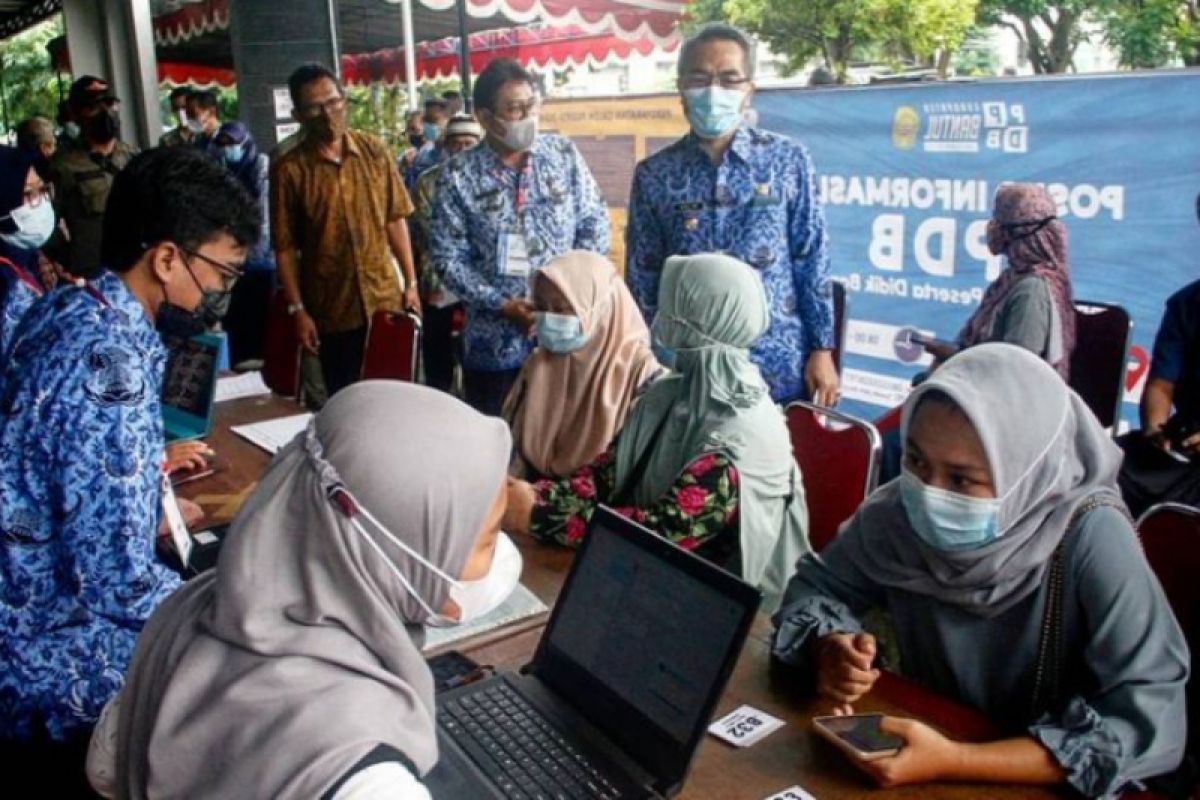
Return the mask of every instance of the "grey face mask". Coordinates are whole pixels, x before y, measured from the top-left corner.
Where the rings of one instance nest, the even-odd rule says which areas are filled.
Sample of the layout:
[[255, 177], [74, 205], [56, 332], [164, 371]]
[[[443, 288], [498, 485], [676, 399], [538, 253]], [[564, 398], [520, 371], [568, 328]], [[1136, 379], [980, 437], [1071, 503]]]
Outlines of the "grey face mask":
[[526, 152], [533, 146], [538, 130], [538, 121], [536, 117], [530, 116], [518, 121], [501, 121], [505, 128], [505, 132], [501, 140], [508, 148], [516, 152]]

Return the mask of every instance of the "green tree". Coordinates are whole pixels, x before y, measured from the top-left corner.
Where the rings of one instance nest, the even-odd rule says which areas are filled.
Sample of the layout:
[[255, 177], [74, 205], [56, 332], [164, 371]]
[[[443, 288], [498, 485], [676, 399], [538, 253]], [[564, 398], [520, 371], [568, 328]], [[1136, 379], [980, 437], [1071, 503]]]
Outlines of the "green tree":
[[1072, 67], [1074, 54], [1078, 46], [1086, 37], [1079, 25], [1085, 16], [1106, 4], [1109, 0], [1060, 0], [1053, 2], [1046, 0], [979, 0], [979, 23], [986, 25], [998, 25], [1011, 29], [1024, 45], [1035, 74], [1063, 73]]
[[1106, 43], [1117, 51], [1121, 65], [1133, 68], [1153, 68], [1169, 65], [1176, 57], [1191, 67], [1200, 64], [1200, 2], [1196, 0], [1110, 0], [1101, 15]]
[[[844, 82], [851, 60], [873, 51], [883, 52], [895, 63], [911, 59], [927, 63], [941, 55], [939, 65], [945, 70], [949, 56], [958, 46], [974, 21], [977, 0], [828, 0], [824, 2], [765, 0], [726, 0], [720, 9], [731, 22], [744, 27], [786, 59], [785, 70], [797, 72], [815, 58], [821, 58], [840, 80]], [[714, 12], [713, 3], [706, 3], [705, 11]]]
[[46, 21], [4, 41], [0, 48], [0, 84], [2, 88], [4, 118], [0, 119], [5, 134], [23, 120], [35, 115], [45, 116], [53, 120], [56, 114], [59, 97], [58, 80], [45, 45], [52, 39], [62, 34], [63, 28], [60, 15]]

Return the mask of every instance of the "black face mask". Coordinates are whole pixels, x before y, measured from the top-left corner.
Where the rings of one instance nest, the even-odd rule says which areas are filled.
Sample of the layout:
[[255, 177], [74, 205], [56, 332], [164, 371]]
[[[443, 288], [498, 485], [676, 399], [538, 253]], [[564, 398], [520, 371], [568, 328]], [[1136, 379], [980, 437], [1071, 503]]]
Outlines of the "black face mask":
[[89, 140], [98, 144], [107, 144], [117, 138], [120, 133], [120, 119], [115, 109], [107, 109], [87, 119], [85, 132]]
[[408, 139], [412, 147], [417, 148], [421, 146], [424, 142], [424, 138], [423, 134], [415, 134], [409, 133]]
[[190, 311], [169, 301], [164, 285], [164, 298], [156, 314], [155, 327], [164, 339], [188, 339], [213, 327], [221, 321], [228, 309], [232, 291], [204, 290], [185, 262], [185, 267], [202, 293], [201, 301], [194, 311]]

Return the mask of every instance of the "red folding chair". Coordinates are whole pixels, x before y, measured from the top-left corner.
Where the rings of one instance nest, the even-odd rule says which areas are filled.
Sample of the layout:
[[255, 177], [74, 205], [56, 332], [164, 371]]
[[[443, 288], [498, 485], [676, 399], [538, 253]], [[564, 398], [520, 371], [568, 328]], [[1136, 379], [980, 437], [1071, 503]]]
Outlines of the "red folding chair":
[[786, 418], [794, 455], [802, 474], [808, 507], [810, 544], [819, 553], [836, 535], [842, 523], [852, 515], [862, 502], [877, 486], [882, 450], [882, 440], [874, 425], [846, 414], [802, 401], [797, 401], [787, 405]]
[[295, 322], [287, 312], [287, 301], [282, 290], [276, 290], [269, 305], [264, 343], [264, 360], [262, 375], [265, 384], [278, 394], [294, 398], [299, 392], [301, 347], [295, 333]]
[[401, 313], [377, 311], [371, 319], [366, 342], [361, 376], [363, 380], [380, 379], [411, 381], [416, 379], [420, 349], [421, 320], [419, 316], [408, 312]]
[[1076, 344], [1070, 360], [1069, 385], [1085, 402], [1105, 428], [1111, 428], [1115, 437], [1118, 433], [1130, 342], [1133, 325], [1128, 312], [1120, 306], [1079, 300], [1075, 304]]

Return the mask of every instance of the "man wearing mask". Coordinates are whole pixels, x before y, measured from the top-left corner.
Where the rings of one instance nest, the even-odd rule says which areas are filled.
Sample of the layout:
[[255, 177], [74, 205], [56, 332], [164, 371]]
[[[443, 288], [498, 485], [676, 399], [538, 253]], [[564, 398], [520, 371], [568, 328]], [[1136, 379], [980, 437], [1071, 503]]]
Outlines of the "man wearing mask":
[[748, 126], [742, 118], [753, 96], [754, 44], [743, 31], [717, 22], [703, 28], [682, 46], [678, 66], [678, 86], [692, 133], [637, 165], [632, 188], [626, 246], [628, 283], [649, 324], [655, 318], [661, 269], [668, 256], [722, 251], [753, 266], [762, 279], [770, 305], [770, 327], [750, 351], [778, 403], [806, 396], [829, 407], [838, 402], [839, 380], [831, 353], [834, 342], [832, 297], [824, 217], [815, 192], [812, 163], [803, 147], [787, 138]]
[[191, 144], [219, 162], [222, 158], [221, 148], [214, 142], [220, 126], [219, 110], [216, 95], [210, 91], [193, 91], [186, 100], [187, 116], [186, 125], [192, 136]]
[[436, 186], [430, 236], [432, 266], [452, 292], [463, 300], [467, 312], [464, 333], [464, 381], [468, 403], [484, 413], [498, 415], [504, 399], [532, 348], [530, 336], [534, 320], [529, 290], [534, 272], [562, 252], [581, 249], [608, 254], [610, 224], [602, 195], [583, 158], [569, 140], [556, 135], [538, 133], [539, 102], [531, 75], [511, 58], [492, 61], [479, 76], [473, 91], [474, 108], [487, 136], [483, 144], [445, 163]]
[[411, 193], [415, 188], [417, 177], [441, 161], [443, 157], [443, 151], [441, 141], [442, 132], [446, 127], [448, 116], [445, 102], [440, 99], [432, 99], [426, 101], [424, 106], [425, 110], [422, 118], [421, 139], [422, 143], [418, 149], [405, 154], [412, 159], [402, 174], [406, 187]]
[[[434, 165], [418, 177], [414, 195], [415, 211], [413, 218], [420, 243], [420, 284], [423, 303], [422, 353], [427, 385], [448, 392], [452, 390], [455, 361], [453, 330], [453, 317], [461, 307], [456, 296], [446, 290], [436, 270], [432, 268], [429, 246], [430, 226], [437, 181], [445, 162]], [[441, 147], [445, 160], [478, 145], [483, 135], [482, 129], [473, 116], [463, 114], [451, 118], [442, 137]]]
[[120, 140], [119, 101], [99, 78], [84, 77], [71, 84], [68, 100], [71, 112], [81, 129], [79, 147], [59, 151], [53, 164], [56, 189], [56, 210], [70, 237], [62, 262], [74, 275], [87, 278], [96, 273], [100, 263], [101, 234], [107, 200], [115, 177], [132, 159], [137, 150]]
[[172, 147], [188, 145], [192, 143], [195, 135], [188, 124], [189, 120], [188, 103], [193, 91], [189, 86], [177, 86], [170, 92], [169, 98], [172, 114], [176, 122], [176, 126], [160, 138], [159, 147]]
[[[139, 632], [154, 609], [179, 586], [179, 578], [155, 558], [155, 535], [164, 533], [163, 486], [164, 439], [160, 399], [166, 355], [162, 337], [189, 335], [205, 327], [207, 309], [234, 284], [247, 249], [259, 232], [253, 203], [234, 176], [187, 148], [156, 149], [136, 157], [114, 181], [103, 225], [103, 262], [109, 270], [88, 287], [62, 287], [39, 300], [24, 317], [0, 384], [0, 587], [0, 660], [0, 695], [6, 698], [6, 713], [0, 715], [0, 752], [30, 773], [35, 763], [59, 765], [33, 777], [49, 796], [83, 796], [66, 786], [54, 791], [47, 785], [81, 778], [88, 733], [103, 705], [119, 689]], [[181, 502], [184, 518], [200, 516], [197, 507]]]
[[372, 136], [347, 129], [347, 102], [341, 84], [329, 69], [312, 63], [298, 68], [289, 79], [294, 118], [304, 126], [304, 138], [273, 167], [270, 180], [271, 226], [279, 277], [302, 347], [319, 356], [329, 396], [358, 379], [361, 371], [368, 324], [375, 311], [421, 310], [406, 219], [414, 208], [383, 142]]

